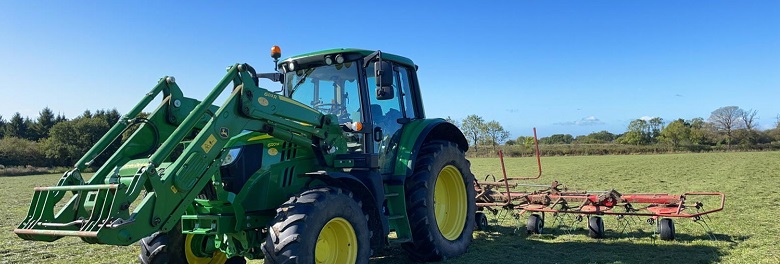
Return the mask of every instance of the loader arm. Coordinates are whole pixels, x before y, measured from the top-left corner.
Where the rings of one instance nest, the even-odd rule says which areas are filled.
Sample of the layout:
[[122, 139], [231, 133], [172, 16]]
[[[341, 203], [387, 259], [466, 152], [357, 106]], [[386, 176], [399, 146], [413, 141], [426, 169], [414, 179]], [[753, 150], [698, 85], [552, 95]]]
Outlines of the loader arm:
[[[66, 172], [55, 187], [37, 187], [27, 216], [14, 232], [22, 239], [52, 241], [65, 236], [77, 236], [90, 243], [128, 245], [157, 231], [171, 230], [217, 170], [223, 156], [223, 148], [230, 138], [245, 130], [258, 131], [300, 146], [312, 146], [322, 166], [332, 166], [336, 154], [345, 153], [347, 149], [340, 127], [335, 116], [325, 115], [314, 109], [289, 98], [258, 87], [255, 71], [248, 64], [236, 64], [229, 68], [225, 76], [202, 102], [183, 97], [173, 78], [165, 78], [107, 133], [70, 171]], [[80, 173], [127, 128], [138, 114], [160, 92], [164, 93], [163, 103], [86, 183]], [[149, 155], [146, 162], [139, 167], [132, 177], [120, 177], [118, 172], [131, 160]], [[194, 130], [199, 131], [180, 154], [167, 166], [162, 166], [181, 142]], [[221, 107], [216, 108], [211, 105], [232, 82], [232, 93]], [[74, 195], [67, 201], [61, 201], [68, 191]], [[65, 204], [59, 212], [53, 212], [57, 204]], [[133, 203], [139, 204], [130, 212]], [[142, 190], [147, 193], [141, 197]]]

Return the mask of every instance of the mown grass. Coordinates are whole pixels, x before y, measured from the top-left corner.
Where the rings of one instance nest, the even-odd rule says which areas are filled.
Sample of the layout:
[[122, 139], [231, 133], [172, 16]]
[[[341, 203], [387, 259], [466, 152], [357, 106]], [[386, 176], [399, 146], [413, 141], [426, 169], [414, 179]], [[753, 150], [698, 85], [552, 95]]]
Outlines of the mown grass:
[[[658, 192], [681, 193], [687, 191], [720, 191], [728, 194], [726, 208], [723, 212], [713, 214], [709, 223], [715, 235], [714, 240], [699, 225], [686, 220], [676, 221], [678, 239], [674, 241], [661, 241], [653, 233], [653, 227], [638, 221], [624, 232], [619, 231], [615, 218], [605, 217], [607, 238], [598, 240], [588, 238], [584, 223], [579, 223], [579, 228], [569, 232], [551, 225], [550, 217], [544, 230], [551, 234], [527, 236], [523, 229], [515, 230], [517, 226], [524, 227], [525, 217], [520, 218], [489, 216], [492, 225], [490, 230], [476, 232], [468, 253], [446, 263], [744, 263], [780, 263], [780, 226], [778, 222], [780, 201], [780, 152], [750, 152], [746, 153], [724, 153], [556, 157], [542, 158], [545, 175], [534, 183], [547, 184], [555, 179], [571, 187], [584, 190], [605, 190], [613, 188], [621, 192]], [[5, 204], [0, 211], [0, 263], [127, 263], [136, 262], [137, 246], [125, 247], [87, 244], [76, 238], [65, 238], [52, 243], [22, 241], [11, 232], [26, 213], [34, 186], [53, 184], [60, 175], [37, 175], [17, 177], [0, 178], [0, 198]], [[533, 175], [536, 171], [534, 158], [508, 158], [506, 162], [509, 176]], [[498, 158], [477, 158], [471, 160], [473, 173], [481, 179], [488, 174], [501, 175]], [[399, 245], [392, 245], [376, 254], [371, 262], [391, 264], [410, 262]], [[260, 259], [249, 263], [263, 263]]]

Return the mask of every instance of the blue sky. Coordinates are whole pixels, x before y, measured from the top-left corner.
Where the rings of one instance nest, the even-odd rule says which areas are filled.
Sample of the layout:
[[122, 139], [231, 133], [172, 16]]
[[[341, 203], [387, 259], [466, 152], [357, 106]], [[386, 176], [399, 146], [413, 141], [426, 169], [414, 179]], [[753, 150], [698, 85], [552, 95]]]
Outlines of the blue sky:
[[757, 110], [761, 128], [773, 127], [780, 110], [780, 1], [510, 1], [502, 2], [412, 1], [300, 2], [264, 1], [248, 4], [199, 1], [10, 1], [0, 1], [0, 113], [6, 121], [15, 111], [34, 119], [45, 105], [71, 119], [87, 109], [111, 109], [127, 112], [164, 75], [174, 75], [188, 97], [203, 98], [224, 74], [225, 66], [244, 61], [268, 72], [273, 68], [268, 52], [272, 45], [281, 45], [284, 57], [306, 52], [339, 47], [377, 49], [409, 57], [420, 67], [418, 73], [428, 116], [462, 118], [472, 113], [499, 122], [515, 136], [531, 134], [531, 127], [537, 127], [541, 136], [558, 133], [583, 134], [604, 130], [621, 134], [632, 119], [657, 116], [669, 121], [680, 118], [708, 117], [715, 108], [732, 105]]

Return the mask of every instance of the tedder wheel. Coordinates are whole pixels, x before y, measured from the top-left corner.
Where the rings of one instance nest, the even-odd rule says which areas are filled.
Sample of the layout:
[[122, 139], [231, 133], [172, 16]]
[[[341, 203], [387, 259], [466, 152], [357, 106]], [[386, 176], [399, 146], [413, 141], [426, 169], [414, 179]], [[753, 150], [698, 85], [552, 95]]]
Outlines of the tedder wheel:
[[476, 226], [476, 230], [484, 231], [489, 227], [488, 220], [486, 216], [483, 212], [477, 212], [475, 215]]
[[454, 143], [447, 141], [430, 141], [422, 145], [415, 160], [413, 173], [405, 183], [407, 210], [413, 241], [401, 244], [414, 261], [437, 261], [454, 257], [465, 253], [472, 240], [472, 235], [474, 228], [475, 206], [475, 192], [473, 187], [474, 177], [470, 170], [470, 163], [465, 158], [464, 152]]
[[674, 224], [671, 218], [662, 218], [658, 223], [659, 234], [661, 239], [664, 240], [668, 241], [676, 239], [675, 238], [675, 229]]
[[537, 214], [533, 214], [531, 215], [530, 215], [527, 221], [527, 233], [530, 234], [542, 234], [544, 223], [543, 219]]
[[272, 223], [262, 249], [265, 256], [265, 263], [368, 263], [371, 252], [370, 245], [371, 235], [367, 224], [368, 216], [364, 214], [361, 203], [354, 198], [352, 193], [347, 190], [334, 187], [321, 187], [308, 190], [291, 198], [277, 209], [277, 214]]
[[139, 255], [140, 262], [146, 264], [181, 263], [214, 264], [242, 264], [247, 262], [243, 257], [235, 257], [228, 259], [223, 252], [216, 250], [209, 256], [200, 256], [196, 253], [195, 247], [204, 244], [192, 241], [203, 241], [202, 236], [190, 235], [185, 235], [181, 233], [181, 228], [178, 224], [168, 233], [157, 232], [148, 237], [143, 238], [139, 243], [141, 247], [141, 252]]
[[604, 226], [603, 219], [597, 216], [593, 216], [588, 218], [589, 237], [593, 238], [603, 238], [604, 236]]

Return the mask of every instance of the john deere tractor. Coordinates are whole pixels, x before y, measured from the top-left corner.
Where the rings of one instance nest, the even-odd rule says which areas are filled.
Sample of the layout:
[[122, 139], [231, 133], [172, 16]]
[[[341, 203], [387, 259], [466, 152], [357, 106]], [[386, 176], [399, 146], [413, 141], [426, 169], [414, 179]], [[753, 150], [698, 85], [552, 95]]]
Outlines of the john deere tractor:
[[[282, 52], [276, 46], [271, 49], [276, 68], [272, 73], [258, 73], [248, 63], [229, 66], [225, 75], [203, 101], [185, 97], [173, 77], [166, 76], [95, 145], [52, 187], [36, 187], [28, 214], [14, 232], [25, 240], [53, 241], [66, 236], [76, 236], [89, 243], [120, 245], [139, 243], [141, 263], [243, 263], [248, 259], [265, 258], [266, 263], [367, 263], [373, 251], [391, 243], [399, 243], [415, 261], [437, 261], [463, 254], [471, 242], [475, 211], [473, 180], [469, 162], [463, 156], [469, 145], [461, 132], [453, 125], [438, 118], [426, 118], [414, 64], [410, 59], [382, 52], [356, 49], [334, 49], [300, 55], [279, 61]], [[100, 154], [109, 157], [87, 181], [82, 174]], [[162, 102], [150, 115], [139, 118], [139, 113], [162, 92]], [[114, 153], [106, 150], [127, 131], [134, 131]], [[259, 87], [261, 78], [282, 84], [279, 91]], [[213, 103], [229, 86], [230, 95], [220, 107]]]

